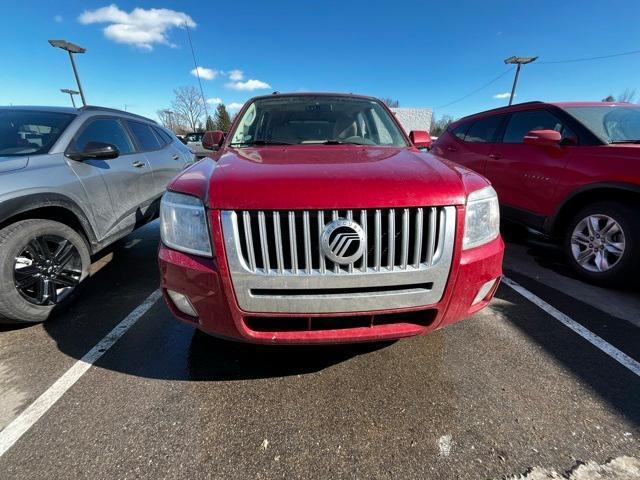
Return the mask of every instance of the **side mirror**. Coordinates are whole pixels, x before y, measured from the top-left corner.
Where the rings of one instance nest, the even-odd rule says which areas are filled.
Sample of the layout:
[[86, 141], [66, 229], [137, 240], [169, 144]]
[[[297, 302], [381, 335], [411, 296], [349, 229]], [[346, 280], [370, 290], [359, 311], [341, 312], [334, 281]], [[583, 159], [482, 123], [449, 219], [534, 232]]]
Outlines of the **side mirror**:
[[429, 133], [425, 131], [411, 131], [409, 135], [411, 141], [413, 145], [417, 148], [429, 148], [432, 144], [432, 140]]
[[75, 160], [81, 160], [94, 159], [107, 160], [117, 158], [120, 154], [118, 148], [114, 145], [103, 142], [93, 141], [87, 143], [83, 151], [78, 153], [73, 153], [68, 156]]
[[202, 141], [202, 145], [204, 149], [211, 150], [218, 150], [221, 146], [224, 141], [224, 133], [219, 130], [214, 131], [206, 131], [203, 136]]
[[554, 130], [532, 130], [527, 133], [523, 138], [524, 144], [545, 147], [555, 146], [559, 144], [561, 140], [561, 134]]

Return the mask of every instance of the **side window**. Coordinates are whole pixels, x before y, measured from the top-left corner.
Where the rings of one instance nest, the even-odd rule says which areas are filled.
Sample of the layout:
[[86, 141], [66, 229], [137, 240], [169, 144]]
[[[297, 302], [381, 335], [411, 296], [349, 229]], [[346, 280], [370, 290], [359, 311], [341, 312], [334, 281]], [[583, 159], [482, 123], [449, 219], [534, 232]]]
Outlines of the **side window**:
[[116, 146], [121, 155], [131, 153], [134, 151], [133, 145], [127, 133], [118, 120], [109, 118], [101, 118], [92, 121], [87, 125], [79, 136], [75, 139], [75, 150], [81, 153], [90, 142], [98, 142], [110, 144]]
[[460, 140], [464, 141], [466, 133], [469, 128], [470, 124], [468, 121], [457, 126], [451, 130], [451, 134], [458, 138]]
[[541, 110], [532, 110], [513, 113], [506, 128], [504, 136], [503, 143], [521, 144], [525, 135], [532, 130], [554, 130], [560, 132], [563, 140], [569, 141], [575, 144], [577, 140], [576, 136], [568, 127], [564, 126], [560, 120], [549, 111]]
[[492, 116], [478, 120], [470, 127], [465, 137], [465, 141], [471, 143], [489, 143], [494, 142], [499, 129], [503, 120], [503, 116]]
[[151, 151], [160, 149], [162, 145], [154, 133], [150, 126], [142, 123], [127, 121], [127, 123], [138, 143], [143, 151]]
[[169, 144], [173, 142], [173, 138], [165, 131], [160, 128], [156, 127], [153, 127], [153, 128], [157, 135], [163, 142], [165, 144]]
[[376, 111], [372, 108], [370, 111], [377, 133], [378, 141], [377, 143], [381, 145], [389, 145], [393, 143], [393, 139], [389, 131]]

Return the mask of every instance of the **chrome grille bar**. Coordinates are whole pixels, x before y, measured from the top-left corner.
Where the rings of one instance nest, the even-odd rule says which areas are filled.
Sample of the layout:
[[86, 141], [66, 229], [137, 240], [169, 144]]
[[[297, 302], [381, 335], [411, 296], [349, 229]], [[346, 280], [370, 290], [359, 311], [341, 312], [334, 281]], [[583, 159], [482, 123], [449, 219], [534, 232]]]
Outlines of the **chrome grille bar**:
[[409, 238], [409, 209], [405, 208], [402, 214], [402, 222], [401, 245], [401, 267], [404, 271], [407, 267], [408, 260]]
[[[321, 239], [323, 230], [325, 225], [324, 218], [324, 212], [319, 210], [318, 215], [318, 245], [321, 245]], [[318, 249], [319, 259], [319, 263], [320, 271], [322, 274], [326, 273], [326, 269], [325, 258], [322, 252], [321, 248]]]
[[312, 269], [311, 242], [310, 233], [309, 212], [304, 210], [303, 215], [304, 241], [305, 263], [305, 270], [307, 274], [311, 274]]
[[268, 274], [270, 270], [270, 264], [269, 253], [268, 248], [265, 215], [264, 211], [258, 211], [258, 218], [259, 228], [261, 251], [264, 269]]
[[382, 233], [381, 224], [381, 210], [375, 210], [375, 245], [374, 254], [375, 258], [374, 263], [376, 271], [380, 271], [381, 267], [381, 249], [382, 251], [381, 242], [382, 244], [381, 237]]
[[429, 210], [428, 228], [427, 237], [426, 255], [426, 259], [425, 263], [430, 266], [433, 262], [434, 254], [435, 247], [436, 231], [435, 231], [437, 218], [436, 215], [437, 213], [436, 208], [432, 207]]
[[413, 264], [414, 268], [419, 268], [420, 263], [421, 259], [422, 247], [423, 221], [423, 208], [418, 208], [416, 212], [414, 230], [415, 230]]
[[253, 243], [253, 238], [251, 226], [251, 218], [249, 212], [245, 211], [243, 214], [243, 221], [245, 233], [245, 243], [248, 254], [249, 269], [254, 273], [256, 269], [255, 254]]
[[295, 217], [295, 213], [291, 210], [288, 215], [290, 250], [291, 260], [291, 270], [294, 275], [298, 273], [297, 243], [296, 234]]
[[388, 215], [388, 269], [393, 270], [395, 263], [395, 210], [390, 208]]
[[281, 275], [284, 271], [283, 246], [282, 245], [282, 236], [280, 220], [280, 213], [277, 211], [273, 211], [273, 219], [276, 249], [277, 272]]
[[367, 263], [368, 251], [369, 241], [367, 227], [367, 210], [360, 210], [360, 224], [365, 234], [365, 240], [367, 248], [366, 247], [365, 253], [362, 258], [362, 262], [361, 269], [365, 273], [367, 269]]

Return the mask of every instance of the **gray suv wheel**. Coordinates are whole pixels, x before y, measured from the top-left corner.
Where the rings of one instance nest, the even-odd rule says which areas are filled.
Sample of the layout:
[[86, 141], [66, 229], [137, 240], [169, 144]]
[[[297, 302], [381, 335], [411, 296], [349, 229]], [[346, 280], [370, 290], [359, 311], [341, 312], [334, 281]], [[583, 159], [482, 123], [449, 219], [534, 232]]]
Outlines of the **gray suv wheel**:
[[83, 238], [71, 228], [61, 223], [49, 220], [34, 219], [16, 222], [0, 231], [0, 306], [0, 318], [19, 323], [35, 323], [45, 321], [60, 308], [70, 303], [77, 294], [82, 282], [87, 276], [90, 263], [89, 250]]

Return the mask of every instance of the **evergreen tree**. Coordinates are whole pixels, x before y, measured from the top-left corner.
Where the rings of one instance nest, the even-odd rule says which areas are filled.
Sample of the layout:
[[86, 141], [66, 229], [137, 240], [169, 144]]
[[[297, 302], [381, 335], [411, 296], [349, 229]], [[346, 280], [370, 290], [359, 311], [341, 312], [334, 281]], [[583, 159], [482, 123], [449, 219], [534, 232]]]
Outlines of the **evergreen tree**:
[[215, 130], [216, 128], [215, 123], [211, 116], [207, 116], [205, 128], [208, 131]]
[[226, 109], [225, 105], [221, 103], [217, 107], [215, 115], [215, 119], [214, 122], [216, 130], [220, 130], [224, 132], [228, 132], [231, 126], [231, 119], [227, 110]]

